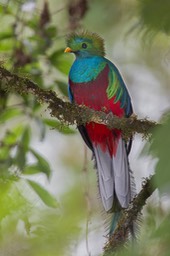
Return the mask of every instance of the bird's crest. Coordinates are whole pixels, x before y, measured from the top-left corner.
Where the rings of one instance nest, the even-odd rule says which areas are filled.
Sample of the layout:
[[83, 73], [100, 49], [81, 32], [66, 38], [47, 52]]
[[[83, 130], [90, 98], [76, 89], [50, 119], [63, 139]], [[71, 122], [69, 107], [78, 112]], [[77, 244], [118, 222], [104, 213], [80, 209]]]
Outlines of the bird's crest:
[[103, 56], [105, 55], [105, 51], [104, 42], [103, 38], [98, 35], [97, 33], [93, 33], [88, 31], [85, 31], [81, 32], [74, 32], [69, 34], [66, 38], [66, 42], [67, 46], [70, 46], [75, 42], [79, 40], [83, 40], [87, 42], [92, 43], [95, 49], [98, 50], [98, 53]]

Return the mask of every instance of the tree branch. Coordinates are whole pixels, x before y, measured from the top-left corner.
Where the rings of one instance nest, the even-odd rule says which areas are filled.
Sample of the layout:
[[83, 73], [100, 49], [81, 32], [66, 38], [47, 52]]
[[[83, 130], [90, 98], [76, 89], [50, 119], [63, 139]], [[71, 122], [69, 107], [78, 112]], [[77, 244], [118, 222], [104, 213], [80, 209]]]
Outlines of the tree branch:
[[58, 97], [54, 91], [50, 90], [45, 90], [41, 88], [35, 83], [27, 78], [22, 77], [7, 70], [3, 67], [0, 67], [0, 79], [2, 82], [3, 86], [7, 91], [14, 92], [20, 94], [31, 94], [35, 96], [39, 102], [43, 103], [47, 103], [48, 107], [50, 111], [51, 115], [57, 118], [62, 122], [68, 124], [74, 124], [79, 125], [87, 123], [91, 121], [96, 123], [103, 124], [107, 125], [110, 129], [114, 128], [121, 129], [124, 137], [126, 139], [130, 137], [136, 133], [142, 134], [144, 138], [148, 137], [151, 133], [151, 129], [158, 125], [156, 122], [145, 119], [137, 119], [137, 117], [133, 115], [131, 117], [127, 118], [124, 117], [120, 118], [111, 114], [112, 113], [107, 114], [101, 111], [96, 111], [85, 106], [78, 106], [78, 105], [63, 101], [62, 99]]
[[128, 208], [124, 210], [121, 218], [118, 223], [116, 228], [113, 234], [109, 239], [104, 248], [104, 256], [106, 256], [116, 251], [120, 246], [126, 242], [127, 235], [131, 225], [132, 225], [132, 222], [137, 221], [139, 213], [140, 213], [143, 207], [146, 203], [146, 201], [152, 194], [156, 188], [154, 185], [155, 174], [151, 178], [147, 178], [143, 184], [142, 188], [138, 195], [134, 198], [132, 202]]

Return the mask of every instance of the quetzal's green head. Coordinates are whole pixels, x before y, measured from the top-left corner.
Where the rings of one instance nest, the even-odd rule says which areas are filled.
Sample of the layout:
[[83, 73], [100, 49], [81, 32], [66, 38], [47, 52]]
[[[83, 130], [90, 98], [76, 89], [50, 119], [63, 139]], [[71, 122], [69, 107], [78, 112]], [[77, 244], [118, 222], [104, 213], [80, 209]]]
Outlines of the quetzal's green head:
[[98, 35], [95, 33], [85, 32], [81, 32], [83, 33], [73, 33], [67, 36], [66, 41], [67, 47], [65, 50], [65, 52], [70, 52], [74, 53], [77, 57], [81, 57], [100, 56], [104, 56], [105, 54], [104, 44], [104, 40]]

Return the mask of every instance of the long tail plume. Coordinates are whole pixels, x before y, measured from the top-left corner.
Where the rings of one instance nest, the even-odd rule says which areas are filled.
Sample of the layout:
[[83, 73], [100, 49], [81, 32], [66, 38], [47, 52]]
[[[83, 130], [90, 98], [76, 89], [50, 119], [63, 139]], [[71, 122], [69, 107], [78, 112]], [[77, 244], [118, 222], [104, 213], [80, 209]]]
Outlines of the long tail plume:
[[[109, 150], [103, 151], [99, 145], [93, 145], [95, 161], [96, 161], [96, 165], [98, 177], [99, 190], [102, 203], [104, 208], [107, 213], [112, 213], [112, 219], [111, 221], [109, 235], [112, 236], [119, 220], [121, 218], [122, 210], [128, 207], [130, 203], [133, 199], [136, 194], [136, 190], [135, 185], [134, 178], [131, 170], [130, 170], [126, 145], [122, 138], [119, 138], [119, 140], [116, 155], [110, 155]], [[135, 236], [136, 224], [133, 222], [128, 233], [133, 237]]]
[[[114, 231], [116, 228], [118, 223], [122, 216], [122, 214], [123, 208], [120, 208], [120, 206], [116, 207], [117, 202], [115, 202], [115, 210], [112, 214], [110, 227], [109, 234], [110, 238], [113, 234], [114, 236]], [[132, 221], [131, 227], [130, 225], [129, 229], [127, 233], [124, 233], [124, 235], [129, 237], [129, 236], [133, 238], [133, 239], [137, 237], [136, 236], [138, 229], [138, 220], [133, 222]], [[136, 190], [135, 181], [133, 175], [133, 174], [130, 168], [129, 167], [130, 183], [130, 187], [131, 195], [129, 204], [132, 201], [136, 194]], [[140, 221], [140, 218], [139, 219]]]

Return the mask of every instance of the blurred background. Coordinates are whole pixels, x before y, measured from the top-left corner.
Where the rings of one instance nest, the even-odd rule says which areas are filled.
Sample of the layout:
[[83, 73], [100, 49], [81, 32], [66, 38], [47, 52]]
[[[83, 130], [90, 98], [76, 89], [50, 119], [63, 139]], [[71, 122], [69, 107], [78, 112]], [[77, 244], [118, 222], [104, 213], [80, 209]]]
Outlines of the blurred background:
[[[135, 176], [137, 191], [139, 192], [142, 186], [142, 182], [156, 170], [157, 176], [155, 182], [159, 189], [160, 193], [156, 192], [148, 202], [144, 209], [143, 219], [139, 236], [139, 244], [135, 246], [133, 252], [130, 248], [121, 251], [119, 255], [169, 255], [169, 200], [168, 196], [170, 176], [170, 148], [170, 120], [169, 116], [170, 100], [170, 42], [169, 38], [170, 30], [170, 5], [169, 1], [149, 0], [74, 0], [70, 1], [50, 0], [43, 1], [29, 0], [0, 0], [0, 18], [1, 22], [0, 39], [0, 61], [3, 66], [12, 72], [32, 80], [41, 88], [54, 90], [63, 100], [68, 101], [67, 86], [68, 73], [75, 56], [64, 54], [65, 42], [65, 36], [70, 32], [85, 29], [99, 34], [105, 39], [106, 57], [116, 64], [124, 79], [131, 95], [135, 114], [140, 118], [147, 118], [155, 121], [162, 122], [162, 126], [154, 131], [150, 140], [146, 140], [139, 135], [135, 135], [132, 150], [130, 156], [130, 164]], [[109, 221], [100, 204], [95, 172], [91, 158], [91, 152], [87, 149], [75, 127], [68, 127], [51, 117], [49, 111], [31, 95], [19, 95], [6, 90], [4, 86], [5, 81], [1, 80], [0, 85], [0, 194], [0, 255], [4, 256], [27, 255], [44, 256], [71, 255], [84, 256], [89, 255], [93, 256], [102, 255], [102, 249], [106, 240]]]

